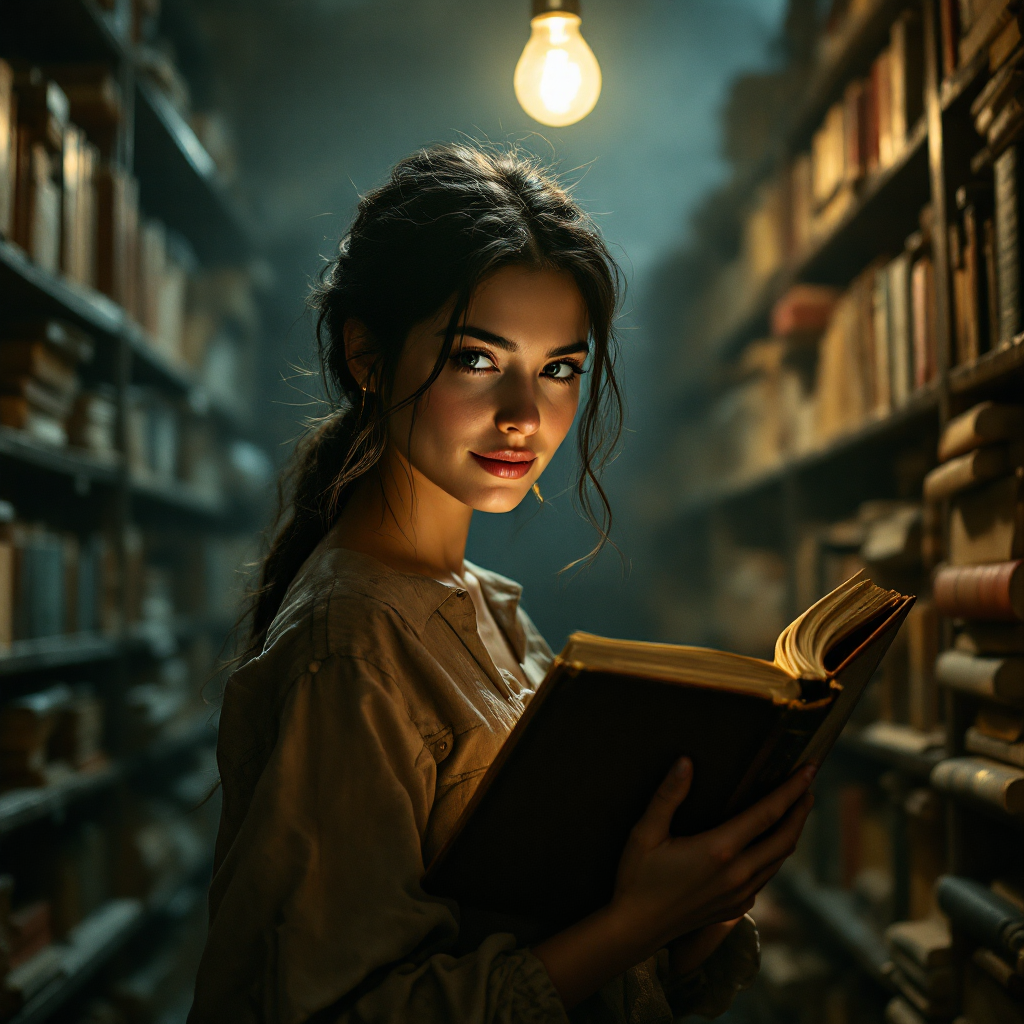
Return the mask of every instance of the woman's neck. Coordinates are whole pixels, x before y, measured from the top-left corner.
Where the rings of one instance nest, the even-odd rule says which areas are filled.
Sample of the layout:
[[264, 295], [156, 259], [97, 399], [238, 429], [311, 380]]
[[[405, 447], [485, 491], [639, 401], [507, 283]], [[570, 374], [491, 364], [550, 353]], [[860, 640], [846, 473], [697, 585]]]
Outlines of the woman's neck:
[[338, 520], [345, 547], [371, 556], [399, 571], [422, 574], [445, 583], [462, 584], [464, 554], [473, 510], [421, 475], [395, 448], [389, 447], [378, 465], [354, 484]]

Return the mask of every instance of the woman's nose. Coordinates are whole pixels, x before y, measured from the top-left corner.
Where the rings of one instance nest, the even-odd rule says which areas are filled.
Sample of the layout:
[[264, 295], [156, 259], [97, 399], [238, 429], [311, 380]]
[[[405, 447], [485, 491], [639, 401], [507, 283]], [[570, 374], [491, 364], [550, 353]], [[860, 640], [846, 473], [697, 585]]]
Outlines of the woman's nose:
[[507, 434], [520, 433], [528, 436], [536, 433], [540, 425], [540, 411], [530, 380], [518, 379], [512, 374], [507, 374], [497, 395], [499, 403], [496, 413], [496, 425], [501, 432]]

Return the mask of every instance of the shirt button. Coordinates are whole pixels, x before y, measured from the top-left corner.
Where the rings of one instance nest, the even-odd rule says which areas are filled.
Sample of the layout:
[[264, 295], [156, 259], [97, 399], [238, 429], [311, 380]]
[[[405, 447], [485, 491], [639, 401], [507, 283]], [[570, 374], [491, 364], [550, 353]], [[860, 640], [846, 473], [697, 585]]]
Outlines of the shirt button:
[[446, 741], [442, 741], [439, 745], [439, 752], [443, 752], [447, 750], [448, 745]]
[[309, 663], [308, 667], [308, 671], [312, 674], [316, 674], [319, 670], [321, 662], [314, 660]]

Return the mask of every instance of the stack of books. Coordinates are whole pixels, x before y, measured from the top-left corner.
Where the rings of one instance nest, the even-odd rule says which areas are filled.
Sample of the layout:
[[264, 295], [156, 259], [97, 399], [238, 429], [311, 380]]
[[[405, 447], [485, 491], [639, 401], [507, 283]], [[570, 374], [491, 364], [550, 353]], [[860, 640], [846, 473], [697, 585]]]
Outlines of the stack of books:
[[71, 417], [79, 387], [78, 366], [92, 358], [94, 348], [90, 338], [68, 323], [52, 319], [8, 328], [6, 338], [0, 339], [0, 424], [22, 430], [37, 440], [60, 447], [67, 443], [66, 421]]
[[920, 920], [896, 922], [886, 929], [885, 938], [891, 960], [890, 979], [901, 994], [887, 1006], [887, 1020], [893, 1024], [920, 1024], [925, 1019], [950, 1021], [958, 1008], [959, 985], [954, 960], [950, 930], [943, 918], [936, 916]]
[[989, 887], [969, 878], [947, 875], [939, 880], [937, 891], [939, 905], [948, 918], [961, 947], [971, 955], [965, 966], [962, 982], [961, 1005], [963, 1024], [1020, 1024], [1024, 1018], [1024, 897], [1019, 887], [1005, 880], [996, 880]]
[[1024, 563], [1024, 407], [988, 402], [980, 404], [949, 422], [939, 442], [940, 465], [925, 479], [924, 494], [930, 503], [948, 499], [951, 509], [948, 563], [937, 568], [934, 583], [934, 600], [939, 613], [953, 620], [958, 630], [953, 648], [940, 654], [935, 668], [939, 684], [975, 699], [974, 721], [961, 740], [967, 756], [950, 758], [935, 767], [931, 781], [939, 790], [968, 795], [1011, 815], [1024, 811]]

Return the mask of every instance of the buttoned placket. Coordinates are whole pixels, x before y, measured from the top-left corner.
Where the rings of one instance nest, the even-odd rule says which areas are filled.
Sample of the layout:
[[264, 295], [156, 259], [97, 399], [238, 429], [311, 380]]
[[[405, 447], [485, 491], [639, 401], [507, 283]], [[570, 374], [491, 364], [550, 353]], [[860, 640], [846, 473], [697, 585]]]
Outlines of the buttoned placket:
[[521, 707], [521, 703], [517, 700], [487, 651], [479, 635], [475, 607], [469, 592], [461, 588], [453, 588], [451, 596], [439, 607], [438, 612], [461, 641], [478, 665], [484, 672], [499, 696], [510, 705]]

